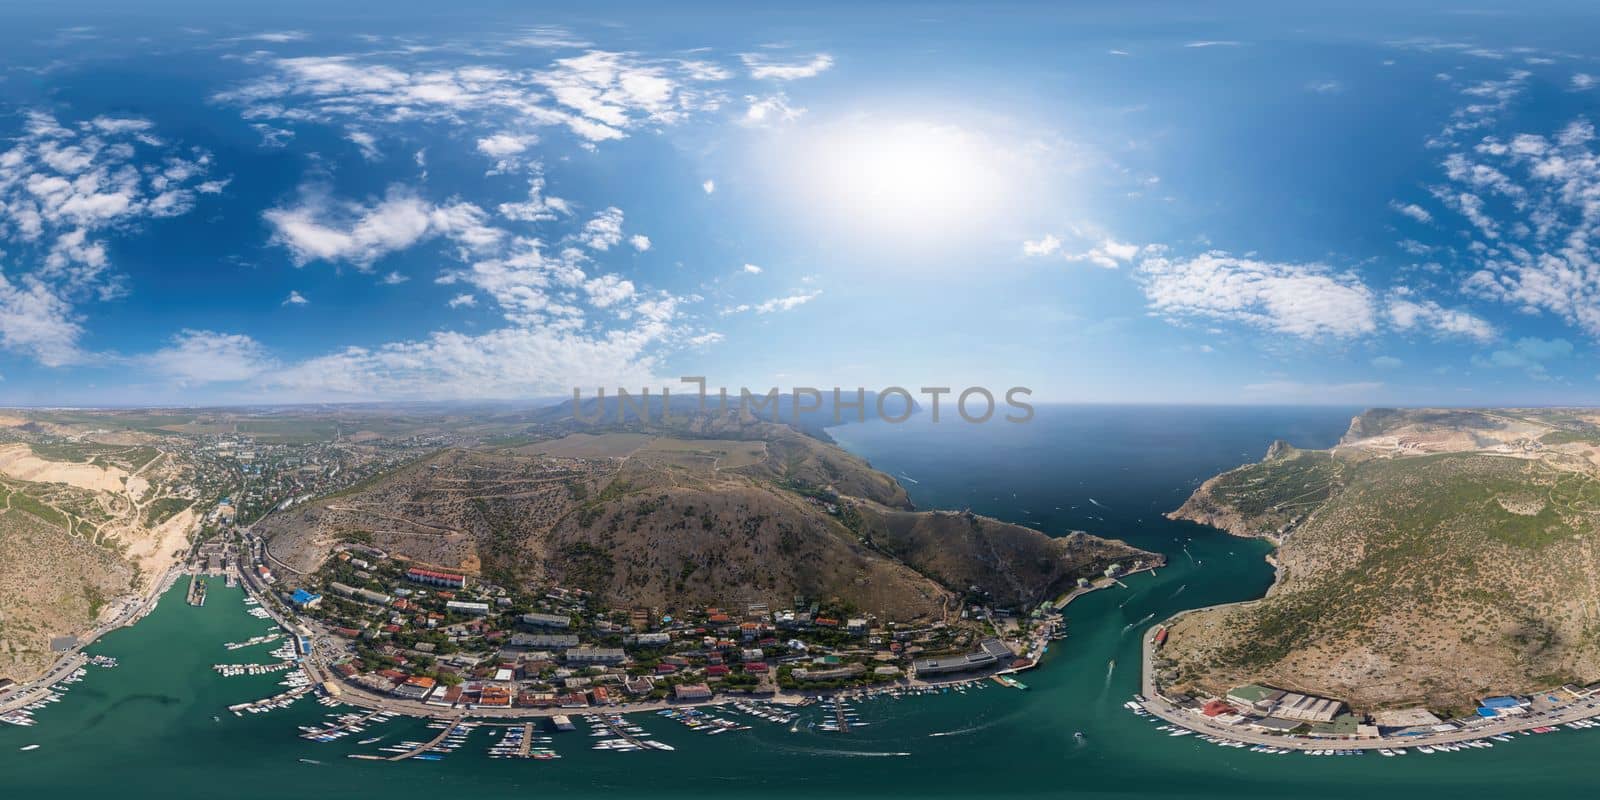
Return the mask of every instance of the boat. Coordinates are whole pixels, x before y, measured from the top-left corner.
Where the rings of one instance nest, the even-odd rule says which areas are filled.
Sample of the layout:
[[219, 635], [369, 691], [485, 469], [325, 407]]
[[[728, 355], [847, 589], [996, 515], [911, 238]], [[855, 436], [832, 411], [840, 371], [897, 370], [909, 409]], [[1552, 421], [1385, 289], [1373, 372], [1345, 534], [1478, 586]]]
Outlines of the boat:
[[35, 750], [41, 746], [38, 744], [30, 744], [24, 746], [18, 749], [24, 752]]

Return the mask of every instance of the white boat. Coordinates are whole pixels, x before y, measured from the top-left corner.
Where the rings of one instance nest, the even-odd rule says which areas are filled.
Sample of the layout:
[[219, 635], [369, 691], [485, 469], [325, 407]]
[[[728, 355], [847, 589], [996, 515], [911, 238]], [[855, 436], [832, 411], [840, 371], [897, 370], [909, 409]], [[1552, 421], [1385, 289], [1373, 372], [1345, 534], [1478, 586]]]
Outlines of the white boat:
[[19, 747], [20, 751], [30, 751], [38, 749], [41, 746], [38, 744], [30, 744], [20, 748]]

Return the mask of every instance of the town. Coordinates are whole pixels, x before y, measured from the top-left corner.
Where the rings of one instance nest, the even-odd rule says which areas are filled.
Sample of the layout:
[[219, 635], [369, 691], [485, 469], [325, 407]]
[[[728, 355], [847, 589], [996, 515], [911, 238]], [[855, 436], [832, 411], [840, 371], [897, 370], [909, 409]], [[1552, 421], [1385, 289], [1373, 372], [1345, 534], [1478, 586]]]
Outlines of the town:
[[[258, 557], [246, 570], [246, 583], [298, 633], [324, 643], [315, 654], [316, 670], [326, 669], [323, 690], [353, 702], [361, 698], [387, 709], [426, 714], [449, 709], [529, 711], [671, 703], [704, 703], [720, 697], [787, 698], [791, 703], [843, 691], [910, 689], [992, 678], [1005, 685], [1023, 688], [1010, 674], [1033, 666], [1051, 636], [1059, 635], [1061, 619], [1048, 605], [1026, 619], [975, 606], [961, 612], [962, 623], [908, 627], [799, 597], [792, 608], [772, 609], [757, 603], [739, 609], [706, 607], [665, 614], [655, 609], [611, 609], [583, 590], [552, 587], [537, 593], [496, 585], [464, 574], [427, 568], [359, 543], [342, 543], [320, 571], [290, 588]], [[261, 545], [246, 533], [246, 552], [261, 554]], [[214, 547], [206, 558], [216, 565]]]

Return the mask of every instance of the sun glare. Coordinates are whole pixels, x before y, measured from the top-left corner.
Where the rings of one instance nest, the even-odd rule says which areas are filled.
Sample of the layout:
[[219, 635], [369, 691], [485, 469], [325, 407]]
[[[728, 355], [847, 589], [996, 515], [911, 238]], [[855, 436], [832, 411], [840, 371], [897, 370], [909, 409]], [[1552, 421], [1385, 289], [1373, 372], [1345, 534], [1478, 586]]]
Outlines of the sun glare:
[[823, 126], [812, 131], [804, 144], [802, 157], [794, 159], [793, 185], [804, 187], [808, 203], [834, 225], [943, 240], [984, 223], [1007, 201], [1006, 192], [1016, 184], [1004, 154], [999, 146], [957, 126], [919, 121], [863, 122]]

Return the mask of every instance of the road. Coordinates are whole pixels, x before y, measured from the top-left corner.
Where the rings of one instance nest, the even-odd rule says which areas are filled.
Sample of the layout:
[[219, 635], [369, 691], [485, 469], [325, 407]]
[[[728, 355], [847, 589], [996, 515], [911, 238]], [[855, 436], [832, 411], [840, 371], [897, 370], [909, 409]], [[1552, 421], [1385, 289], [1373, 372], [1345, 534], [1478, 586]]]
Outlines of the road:
[[128, 598], [123, 601], [123, 606], [111, 619], [98, 623], [96, 627], [78, 637], [78, 644], [63, 653], [45, 674], [29, 682], [17, 684], [5, 692], [0, 702], [0, 714], [8, 713], [36, 701], [49, 689], [67, 677], [88, 660], [83, 651], [106, 633], [132, 624], [153, 610], [162, 595], [184, 571], [182, 566], [174, 565], [165, 573], [160, 581], [153, 585], [152, 591], [140, 598]]
[[[1152, 636], [1145, 634], [1142, 638], [1142, 693], [1146, 700], [1142, 705], [1149, 712], [1165, 721], [1183, 728], [1236, 741], [1295, 750], [1409, 748], [1473, 741], [1496, 735], [1515, 734], [1538, 727], [1555, 726], [1600, 715], [1600, 698], [1590, 698], [1572, 702], [1548, 711], [1499, 718], [1458, 730], [1425, 735], [1353, 738], [1319, 738], [1270, 734], [1252, 730], [1244, 725], [1227, 725], [1196, 712], [1174, 706], [1159, 695], [1154, 684], [1153, 658], [1155, 649]], [[1178, 614], [1161, 623], [1168, 626], [1185, 614], [1208, 609], [1196, 609]]]

